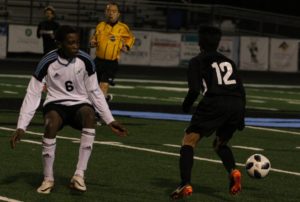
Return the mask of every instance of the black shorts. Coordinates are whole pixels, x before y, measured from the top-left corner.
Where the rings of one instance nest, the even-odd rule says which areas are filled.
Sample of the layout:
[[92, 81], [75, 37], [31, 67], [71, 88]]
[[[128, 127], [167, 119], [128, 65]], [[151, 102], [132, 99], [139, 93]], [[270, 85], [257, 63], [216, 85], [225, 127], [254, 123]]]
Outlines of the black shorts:
[[117, 73], [118, 69], [118, 61], [116, 60], [107, 60], [96, 57], [94, 60], [96, 68], [97, 76], [99, 82], [106, 82], [110, 84], [110, 85], [114, 85], [114, 79]]
[[233, 133], [237, 130], [242, 130], [244, 127], [245, 103], [242, 99], [238, 97], [228, 96], [218, 96], [214, 97], [204, 97], [200, 102], [194, 114], [193, 115], [189, 125], [186, 130], [187, 135], [192, 132], [198, 133], [202, 136], [209, 136], [216, 132], [216, 135], [228, 140], [232, 137]]
[[86, 103], [77, 105], [67, 106], [59, 104], [53, 103], [49, 103], [43, 107], [43, 116], [45, 116], [47, 112], [52, 111], [52, 110], [57, 112], [59, 114], [63, 121], [63, 123], [60, 129], [60, 130], [66, 125], [68, 125], [75, 129], [81, 130], [83, 126], [82, 127], [81, 117], [77, 114], [80, 108], [84, 106], [88, 106], [90, 107], [95, 111], [92, 105]]

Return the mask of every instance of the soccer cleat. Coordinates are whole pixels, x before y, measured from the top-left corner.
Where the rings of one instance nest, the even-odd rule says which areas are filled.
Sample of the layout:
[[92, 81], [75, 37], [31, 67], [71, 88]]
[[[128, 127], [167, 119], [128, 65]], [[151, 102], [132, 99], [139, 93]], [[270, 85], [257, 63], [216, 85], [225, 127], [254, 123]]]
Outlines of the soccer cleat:
[[231, 172], [230, 177], [230, 185], [229, 189], [230, 194], [234, 195], [238, 194], [241, 190], [241, 178], [242, 176], [240, 171], [236, 169], [235, 169]]
[[52, 181], [44, 180], [41, 185], [37, 190], [38, 193], [45, 194], [49, 194], [53, 188], [54, 186], [54, 181]]
[[87, 190], [84, 180], [84, 178], [78, 175], [74, 175], [71, 180], [70, 186], [71, 188], [79, 191], [84, 192]]
[[180, 185], [176, 190], [171, 193], [170, 198], [173, 200], [179, 199], [192, 195], [193, 191], [193, 189], [191, 185], [190, 184], [186, 184], [184, 185]]

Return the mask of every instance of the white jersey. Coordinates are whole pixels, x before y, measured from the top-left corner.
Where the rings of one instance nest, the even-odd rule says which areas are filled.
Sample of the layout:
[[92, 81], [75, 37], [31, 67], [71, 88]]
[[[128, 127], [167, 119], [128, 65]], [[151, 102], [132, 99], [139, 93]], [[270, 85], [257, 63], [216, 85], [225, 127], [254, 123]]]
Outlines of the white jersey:
[[43, 57], [39, 63], [33, 76], [30, 81], [20, 112], [17, 128], [26, 129], [41, 101], [41, 94], [45, 82], [47, 89], [47, 95], [44, 103], [43, 104], [44, 106], [50, 103], [54, 103], [68, 106], [85, 103], [93, 105], [102, 118], [107, 123], [111, 123], [114, 119], [110, 111], [104, 96], [98, 85], [97, 76], [96, 76], [94, 63], [88, 54], [82, 51], [79, 51], [76, 57], [70, 60], [60, 57], [58, 50], [54, 50]]

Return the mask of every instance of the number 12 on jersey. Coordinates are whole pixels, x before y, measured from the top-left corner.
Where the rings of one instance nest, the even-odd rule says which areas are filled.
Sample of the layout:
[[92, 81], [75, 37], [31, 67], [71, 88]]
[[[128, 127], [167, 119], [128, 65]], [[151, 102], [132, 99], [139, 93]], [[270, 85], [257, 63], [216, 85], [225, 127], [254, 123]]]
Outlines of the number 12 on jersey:
[[216, 74], [218, 81], [218, 85], [229, 85], [236, 84], [236, 80], [232, 79], [229, 79], [233, 72], [233, 70], [232, 65], [228, 62], [222, 62], [219, 64], [216, 62], [215, 61], [212, 65], [212, 68], [214, 68], [216, 72]]

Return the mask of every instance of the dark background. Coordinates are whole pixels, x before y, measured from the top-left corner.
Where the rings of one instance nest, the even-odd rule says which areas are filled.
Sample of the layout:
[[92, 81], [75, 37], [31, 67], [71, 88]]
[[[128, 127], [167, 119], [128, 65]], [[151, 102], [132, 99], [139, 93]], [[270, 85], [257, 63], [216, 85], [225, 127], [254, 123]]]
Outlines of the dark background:
[[243, 8], [248, 9], [252, 9], [276, 13], [287, 15], [298, 16], [300, 16], [300, 10], [298, 5], [297, 0], [287, 0], [283, 1], [273, 0], [178, 0], [177, 2], [197, 3], [198, 4], [215, 4], [231, 6]]
[[226, 5], [244, 8], [248, 9], [252, 9], [271, 12], [289, 15], [292, 15], [299, 16], [299, 10], [297, 5], [297, 1], [287, 0], [283, 1], [265, 0], [202, 0], [198, 2], [205, 3]]

